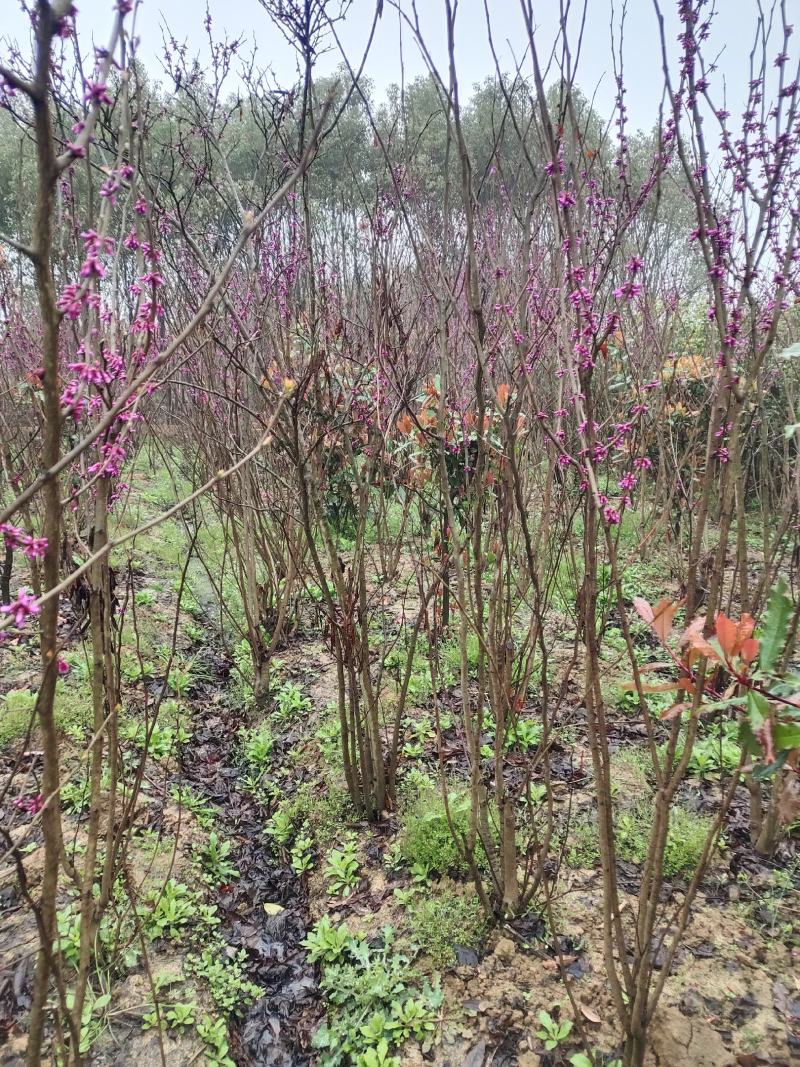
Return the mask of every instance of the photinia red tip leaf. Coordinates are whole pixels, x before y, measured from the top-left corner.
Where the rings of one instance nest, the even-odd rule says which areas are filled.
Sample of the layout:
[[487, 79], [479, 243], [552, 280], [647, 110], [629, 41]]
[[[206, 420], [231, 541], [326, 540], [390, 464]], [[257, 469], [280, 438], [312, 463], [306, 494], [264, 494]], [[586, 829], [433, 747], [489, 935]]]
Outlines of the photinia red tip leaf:
[[759, 641], [754, 638], [748, 638], [742, 642], [740, 653], [742, 660], [749, 665], [755, 660], [758, 655], [759, 649]]
[[647, 624], [652, 624], [654, 617], [653, 609], [647, 600], [641, 597], [633, 597], [633, 605], [640, 616]]

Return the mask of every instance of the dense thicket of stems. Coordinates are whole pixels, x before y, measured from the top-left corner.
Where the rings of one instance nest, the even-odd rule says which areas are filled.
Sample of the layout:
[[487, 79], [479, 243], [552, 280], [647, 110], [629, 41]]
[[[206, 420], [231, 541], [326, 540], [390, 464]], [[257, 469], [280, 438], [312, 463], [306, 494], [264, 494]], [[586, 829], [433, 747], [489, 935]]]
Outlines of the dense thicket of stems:
[[[442, 0], [443, 66], [411, 4], [394, 10], [429, 71], [378, 103], [363, 73], [363, 57], [344, 56], [336, 78], [317, 78], [314, 63], [322, 47], [336, 47], [347, 4], [262, 1], [299, 58], [299, 83], [286, 92], [246, 62], [231, 89], [241, 43], [213, 40], [209, 70], [173, 50], [169, 92], [152, 84], [138, 60], [126, 0], [116, 3], [109, 43], [88, 74], [68, 49], [81, 24], [68, 0], [38, 0], [32, 13], [33, 55], [0, 65], [0, 139], [21, 149], [1, 161], [0, 412], [3, 630], [38, 624], [42, 660], [33, 721], [42, 749], [44, 876], [30, 903], [40, 936], [27, 1059], [39, 1065], [48, 1041], [60, 1063], [80, 1063], [81, 1016], [93, 982], [98, 926], [118, 887], [146, 762], [121, 764], [119, 630], [136, 622], [113, 588], [112, 554], [141, 531], [122, 528], [131, 492], [125, 480], [144, 444], [172, 472], [175, 500], [146, 529], [179, 514], [212, 593], [220, 635], [260, 704], [269, 700], [272, 660], [314, 609], [335, 665], [337, 718], [344, 779], [355, 811], [376, 822], [395, 806], [414, 656], [427, 649], [440, 752], [441, 647], [451, 637], [458, 643], [457, 717], [470, 801], [466, 830], [451, 814], [453, 782], [442, 757], [438, 775], [448, 819], [487, 915], [496, 920], [552, 908], [566, 834], [551, 780], [554, 737], [562, 722], [585, 723], [599, 833], [605, 963], [629, 1067], [639, 1067], [670, 963], [654, 972], [655, 945], [673, 959], [740, 778], [750, 791], [753, 845], [772, 853], [796, 801], [797, 745], [779, 742], [797, 706], [781, 687], [794, 653], [799, 608], [781, 630], [780, 654], [758, 672], [748, 642], [780, 576], [797, 583], [798, 461], [798, 213], [800, 85], [785, 4], [758, 15], [741, 123], [719, 106], [706, 42], [711, 16], [701, 0], [680, 0], [680, 50], [673, 60], [659, 7], [665, 103], [651, 132], [629, 133], [620, 68], [616, 114], [600, 117], [580, 90], [579, 46], [564, 14], [551, 52], [540, 41], [531, 0], [519, 2], [526, 56], [512, 72], [498, 68], [467, 100], [459, 82], [457, 5]], [[617, 628], [657, 789], [639, 893], [625, 896], [618, 882], [605, 652]], [[743, 725], [741, 764], [722, 792], [699, 866], [677, 910], [664, 903], [663, 865], [672, 812], [708, 708]], [[86, 590], [93, 712], [85, 846], [80, 855], [65, 843], [60, 804], [64, 753], [53, 710], [62, 644], [59, 604]], [[680, 598], [636, 604], [625, 572], [666, 542]], [[77, 974], [67, 974], [56, 936], [56, 906], [65, 882], [79, 894], [80, 940]], [[636, 611], [666, 647], [667, 665], [642, 662]], [[533, 715], [540, 727], [521, 764], [508, 757], [521, 721]], [[648, 698], [672, 685], [676, 703], [660, 716]], [[2, 841], [23, 875], [21, 844], [6, 826]], [[402, 590], [399, 624], [384, 609], [387, 589]], [[669, 644], [675, 613], [685, 611], [684, 642]], [[152, 730], [165, 689], [145, 709]], [[484, 3], [492, 49], [492, 4]]]

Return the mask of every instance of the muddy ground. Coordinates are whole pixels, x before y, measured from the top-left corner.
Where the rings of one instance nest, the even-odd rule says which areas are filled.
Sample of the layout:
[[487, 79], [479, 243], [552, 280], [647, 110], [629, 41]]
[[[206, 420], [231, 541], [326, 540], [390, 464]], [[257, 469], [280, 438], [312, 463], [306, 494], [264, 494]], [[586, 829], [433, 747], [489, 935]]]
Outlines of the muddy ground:
[[[132, 846], [128, 861], [138, 893], [171, 877], [197, 883], [191, 852], [203, 835], [192, 814], [171, 800], [169, 787], [187, 783], [214, 806], [217, 832], [231, 843], [239, 878], [205, 893], [218, 909], [221, 932], [231, 951], [245, 950], [247, 974], [264, 993], [230, 1022], [230, 1053], [236, 1064], [286, 1067], [313, 1063], [312, 1036], [324, 1013], [317, 968], [309, 963], [301, 943], [312, 923], [324, 913], [371, 937], [389, 921], [402, 933], [406, 919], [393, 891], [408, 884], [408, 875], [385, 862], [400, 825], [397, 811], [386, 812], [378, 825], [354, 822], [344, 828], [357, 834], [362, 880], [347, 899], [329, 897], [318, 865], [302, 877], [292, 870], [287, 855], [265, 831], [271, 803], [245, 789], [236, 744], [240, 729], [254, 719], [233, 691], [230, 654], [219, 641], [211, 618], [200, 615], [191, 638], [181, 635], [182, 650], [202, 666], [201, 678], [183, 695], [192, 736], [178, 751], [148, 767], [149, 786], [137, 814], [137, 829], [149, 832], [149, 849]], [[772, 862], [756, 856], [749, 843], [744, 789], [732, 808], [723, 849], [706, 878], [651, 1028], [648, 1063], [654, 1067], [746, 1067], [800, 1064], [800, 930], [796, 881], [776, 897], [774, 871], [798, 870], [793, 840], [786, 841]], [[481, 1067], [556, 1067], [578, 1048], [578, 1030], [610, 1063], [620, 1041], [602, 955], [602, 897], [599, 870], [562, 867], [554, 904], [559, 926], [554, 936], [537, 914], [491, 930], [477, 950], [456, 948], [459, 963], [441, 974], [446, 1025], [424, 1049], [409, 1041], [400, 1054], [402, 1064]], [[324, 792], [330, 777], [315, 734], [335, 690], [334, 668], [323, 642], [310, 625], [281, 651], [282, 677], [294, 681], [311, 698], [312, 714], [301, 721], [273, 725], [275, 745], [268, 781], [288, 798], [303, 784]], [[141, 964], [113, 983], [111, 1005], [88, 1059], [95, 1064], [185, 1067], [202, 1061], [205, 1049], [194, 1033], [158, 1035], [141, 1027], [152, 996]], [[0, 1064], [21, 1064], [36, 947], [35, 926], [9, 862], [0, 870]], [[576, 695], [571, 715], [571, 744], [557, 746], [551, 753], [560, 802], [579, 812], [593, 809], [581, 708]], [[24, 862], [30, 892], [35, 893], [43, 862], [37, 815], [10, 810], [18, 787], [12, 787], [2, 810], [15, 838], [30, 844]], [[580, 1015], [571, 1041], [560, 1051], [547, 1052], [537, 1032], [540, 1009], [573, 1018], [562, 975], [566, 971]], [[35, 646], [27, 637], [4, 649], [3, 692], [35, 684]], [[36, 783], [40, 762], [35, 733], [28, 744], [11, 740], [2, 751], [2, 773], [7, 777], [18, 759], [28, 783]], [[179, 982], [186, 948], [166, 941], [149, 946], [150, 971]], [[152, 609], [156, 622], [168, 618], [175, 601], [169, 585], [152, 567], [136, 576], [136, 586], [157, 590]], [[696, 810], [713, 810], [720, 783], [694, 780], [684, 788]], [[619, 721], [613, 742], [621, 748], [642, 745], [642, 730], [634, 720]], [[618, 871], [627, 908], [639, 887], [636, 865], [622, 862]], [[439, 760], [435, 740], [428, 740], [415, 763], [434, 772]], [[77, 643], [78, 622], [67, 604], [62, 622], [65, 644]], [[677, 911], [686, 884], [669, 882], [664, 900]], [[66, 815], [73, 842], [80, 846], [85, 816]], [[161, 684], [158, 675], [127, 687], [132, 706], [145, 687]], [[73, 771], [78, 749], [67, 735], [65, 741], [66, 766]], [[448, 762], [456, 778], [466, 767], [457, 755]], [[455, 730], [444, 739], [450, 753], [461, 743]], [[422, 974], [433, 974], [424, 955], [415, 962]], [[202, 1007], [209, 999], [200, 984], [193, 991]], [[663, 964], [663, 946], [654, 945], [655, 968]], [[459, 698], [456, 692], [439, 694], [444, 702]]]

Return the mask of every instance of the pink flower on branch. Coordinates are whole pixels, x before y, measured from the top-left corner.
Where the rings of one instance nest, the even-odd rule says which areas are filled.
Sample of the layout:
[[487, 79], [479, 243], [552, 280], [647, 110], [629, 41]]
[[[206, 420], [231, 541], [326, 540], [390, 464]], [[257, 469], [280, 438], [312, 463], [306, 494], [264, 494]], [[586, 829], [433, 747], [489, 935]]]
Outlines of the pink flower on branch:
[[25, 537], [23, 544], [22, 549], [24, 555], [31, 560], [44, 558], [48, 546], [48, 542], [46, 538]]
[[0, 524], [0, 532], [4, 539], [6, 547], [12, 549], [21, 545], [25, 536], [24, 531], [16, 527], [9, 523]]
[[25, 556], [31, 560], [43, 558], [48, 546], [47, 538], [37, 538], [26, 534], [20, 529], [8, 523], [3, 523], [0, 527], [0, 532], [3, 536], [6, 547], [10, 549], [20, 548]]
[[84, 101], [89, 104], [103, 104], [110, 106], [112, 101], [105, 84], [88, 80], [86, 86], [84, 96]]
[[13, 805], [17, 810], [26, 812], [32, 815], [38, 814], [44, 806], [44, 796], [40, 793], [38, 794], [32, 794], [28, 796], [21, 796], [14, 799]]
[[58, 299], [58, 308], [64, 314], [67, 319], [73, 321], [79, 318], [83, 307], [84, 301], [82, 293], [82, 287], [76, 283], [69, 283], [64, 289]]
[[20, 627], [24, 626], [29, 616], [34, 616], [39, 614], [40, 610], [39, 606], [34, 597], [24, 587], [19, 590], [17, 600], [8, 605], [3, 605], [0, 609], [0, 613], [10, 615], [15, 626]]

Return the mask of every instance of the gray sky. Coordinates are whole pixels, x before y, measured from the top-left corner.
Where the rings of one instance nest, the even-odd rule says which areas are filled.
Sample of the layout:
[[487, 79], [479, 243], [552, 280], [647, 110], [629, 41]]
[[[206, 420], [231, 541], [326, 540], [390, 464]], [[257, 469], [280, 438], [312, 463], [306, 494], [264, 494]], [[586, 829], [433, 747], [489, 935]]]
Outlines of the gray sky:
[[[650, 128], [656, 117], [662, 87], [660, 45], [652, 0], [628, 0], [623, 53], [629, 117], [632, 127]], [[747, 78], [748, 58], [755, 26], [756, 0], [717, 0], [718, 11], [707, 55], [720, 57], [715, 96], [721, 104], [725, 79], [731, 86], [730, 111], [738, 112]], [[202, 57], [208, 54], [203, 25], [204, 5], [200, 0], [143, 0], [136, 20], [141, 56], [157, 80], [160, 75], [164, 25]], [[257, 46], [260, 66], [271, 66], [284, 84], [293, 78], [295, 59], [288, 45], [272, 25], [257, 0], [208, 0], [215, 35], [243, 36]], [[609, 27], [613, 2], [617, 23], [624, 0], [588, 0], [588, 11], [577, 81], [588, 96], [594, 96], [599, 112], [609, 115], [615, 94]], [[460, 0], [456, 31], [459, 76], [465, 89], [495, 70], [488, 40], [483, 0]], [[399, 14], [385, 0], [384, 13], [365, 70], [381, 96], [387, 86], [401, 79], [401, 39]], [[526, 41], [518, 0], [488, 0], [495, 44], [505, 70], [513, 69], [512, 52], [522, 59]], [[354, 0], [339, 34], [354, 66], [361, 58], [374, 10], [374, 0]], [[111, 22], [112, 0], [77, 0], [79, 37], [85, 48], [93, 36], [97, 44], [104, 42]], [[446, 66], [444, 0], [416, 0], [426, 39], [436, 63]], [[539, 0], [536, 11], [540, 57], [548, 54], [555, 35], [559, 0]], [[21, 11], [20, 0], [0, 0], [4, 13], [2, 35], [7, 39], [27, 40], [27, 18]], [[407, 27], [402, 31], [402, 50], [406, 79], [425, 72], [425, 65]], [[668, 22], [668, 37], [674, 54], [678, 29], [674, 0], [660, 0]], [[320, 60], [319, 70], [324, 73], [337, 66], [340, 57], [335, 46]], [[577, 37], [580, 0], [573, 0], [574, 41]], [[402, 0], [409, 11], [412, 0]]]

